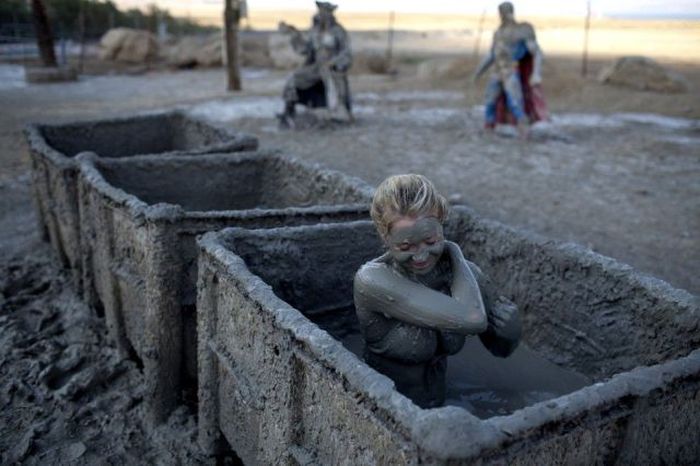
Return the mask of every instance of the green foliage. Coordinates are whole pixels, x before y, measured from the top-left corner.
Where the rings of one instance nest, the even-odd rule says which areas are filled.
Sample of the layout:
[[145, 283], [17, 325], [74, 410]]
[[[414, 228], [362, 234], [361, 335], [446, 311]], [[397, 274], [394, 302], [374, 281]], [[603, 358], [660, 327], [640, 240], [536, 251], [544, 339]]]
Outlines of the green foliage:
[[11, 25], [17, 23], [27, 23], [31, 21], [30, 12], [26, 0], [0, 0], [0, 25]]
[[[99, 38], [109, 29], [115, 27], [125, 27], [141, 29], [145, 29], [155, 33], [158, 29], [158, 22], [164, 21], [169, 32], [173, 34], [189, 34], [215, 31], [215, 27], [203, 26], [190, 19], [172, 17], [169, 12], [151, 4], [144, 11], [137, 9], [122, 11], [110, 0], [44, 0], [52, 27], [55, 36], [78, 38], [81, 30], [81, 11], [84, 17], [85, 34], [87, 38]], [[0, 30], [11, 28], [15, 23], [26, 24], [31, 23], [31, 14], [27, 0], [0, 0]]]

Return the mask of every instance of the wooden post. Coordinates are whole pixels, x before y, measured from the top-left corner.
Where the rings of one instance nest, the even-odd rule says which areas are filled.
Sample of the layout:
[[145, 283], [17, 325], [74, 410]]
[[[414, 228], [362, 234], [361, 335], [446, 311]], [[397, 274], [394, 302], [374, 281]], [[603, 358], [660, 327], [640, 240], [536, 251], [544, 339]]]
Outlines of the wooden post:
[[393, 55], [393, 48], [394, 30], [395, 12], [392, 10], [389, 17], [388, 40], [387, 46], [386, 59], [387, 69], [391, 69], [391, 63]]
[[487, 10], [484, 8], [480, 17], [477, 34], [476, 40], [473, 53], [473, 58], [475, 61], [478, 59], [480, 51], [480, 44], [483, 31], [483, 26]]
[[588, 43], [590, 24], [591, 8], [591, 4], [590, 0], [587, 0], [587, 12], [585, 21], [584, 34], [584, 43], [582, 61], [581, 75], [585, 78], [587, 74], [588, 60]]
[[239, 0], [225, 0], [224, 20], [225, 34], [226, 58], [226, 63], [228, 79], [228, 91], [235, 91], [241, 90], [241, 82], [239, 69], [238, 52], [238, 33], [240, 18], [240, 4]]
[[85, 0], [80, 0], [80, 8], [78, 21], [79, 29], [80, 48], [80, 52], [78, 66], [78, 71], [82, 73], [83, 69], [85, 54], [85, 47], [86, 25]]
[[57, 67], [57, 64], [54, 47], [54, 43], [49, 21], [46, 12], [44, 4], [42, 0], [31, 0], [32, 9], [32, 13], [35, 30], [37, 38], [37, 43], [43, 65], [47, 67]]

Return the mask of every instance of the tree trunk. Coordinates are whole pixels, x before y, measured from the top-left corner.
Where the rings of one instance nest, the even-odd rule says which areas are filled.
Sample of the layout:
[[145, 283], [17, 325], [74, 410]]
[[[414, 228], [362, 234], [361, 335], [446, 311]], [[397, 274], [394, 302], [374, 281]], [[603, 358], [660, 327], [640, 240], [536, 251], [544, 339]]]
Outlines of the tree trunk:
[[57, 63], [54, 48], [53, 38], [48, 18], [43, 0], [31, 0], [33, 21], [37, 38], [37, 43], [43, 65], [47, 67], [56, 67]]
[[238, 50], [238, 33], [240, 18], [240, 8], [239, 1], [235, 0], [225, 0], [224, 20], [225, 24], [225, 36], [226, 56], [228, 80], [228, 90], [232, 91], [241, 90], [241, 83], [239, 67]]

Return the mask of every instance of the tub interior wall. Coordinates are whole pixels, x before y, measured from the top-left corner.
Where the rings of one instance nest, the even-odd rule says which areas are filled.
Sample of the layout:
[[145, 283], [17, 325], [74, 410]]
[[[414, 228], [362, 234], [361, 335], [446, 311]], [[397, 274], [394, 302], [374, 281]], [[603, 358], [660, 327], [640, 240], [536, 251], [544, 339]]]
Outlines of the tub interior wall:
[[353, 276], [361, 265], [383, 253], [383, 247], [370, 223], [364, 228], [341, 229], [340, 237], [331, 233], [277, 239], [272, 242], [266, 231], [256, 235], [240, 237], [228, 242], [227, 246], [243, 259], [250, 270], [273, 288], [276, 295], [294, 307], [308, 314], [320, 313], [330, 309], [338, 309], [353, 305]]
[[[383, 247], [372, 225], [368, 222], [351, 227], [341, 226], [315, 230], [315, 234], [284, 235], [273, 232], [254, 232], [231, 239], [227, 245], [246, 262], [247, 267], [269, 285], [277, 296], [301, 311], [312, 321], [339, 341], [359, 358], [363, 358], [364, 344], [352, 301], [354, 274], [362, 264], [382, 254]], [[481, 418], [506, 414], [522, 407], [574, 391], [590, 383], [586, 376], [559, 367], [522, 345], [510, 358], [502, 359], [491, 355], [476, 337], [469, 337], [462, 352], [449, 358], [447, 404], [462, 406]]]
[[264, 190], [262, 202], [266, 205], [285, 207], [289, 206], [324, 205], [344, 203], [362, 203], [369, 204], [370, 198], [344, 179], [344, 175], [336, 172], [319, 172], [311, 165], [304, 165], [282, 158], [269, 158], [267, 162], [264, 183], [273, 188]]
[[557, 364], [571, 368], [596, 380], [643, 365], [652, 365], [686, 355], [700, 345], [700, 334], [697, 330], [697, 308], [679, 298], [669, 286], [640, 276], [630, 268], [605, 257], [595, 255], [579, 246], [559, 244], [529, 237], [495, 222], [483, 221], [463, 211], [456, 212], [447, 234], [459, 243], [466, 256], [476, 263], [491, 277], [503, 294], [518, 304], [523, 316], [525, 339], [530, 346]]
[[69, 157], [73, 157], [83, 151], [93, 151], [106, 158], [117, 158], [138, 155], [191, 150], [226, 141], [227, 136], [222, 131], [201, 122], [179, 114], [141, 116], [133, 118], [80, 124], [80, 123], [57, 126], [44, 126], [39, 129], [49, 145], [59, 152]]
[[184, 149], [183, 140], [175, 137], [176, 132], [176, 118], [172, 116], [149, 116], [138, 118], [80, 124], [80, 123], [58, 126], [45, 126], [40, 129], [48, 144], [68, 157], [72, 157], [83, 151], [94, 151], [103, 157], [116, 158], [140, 154], [158, 153]]
[[235, 164], [183, 162], [171, 160], [167, 163], [157, 160], [135, 163], [101, 164], [100, 171], [108, 183], [137, 197], [144, 202], [151, 205], [163, 202], [182, 206], [185, 210], [200, 211], [243, 210], [262, 207], [262, 201], [264, 164], [251, 160], [245, 160]]
[[189, 118], [181, 114], [175, 114], [170, 117], [171, 134], [173, 150], [186, 150], [213, 145], [219, 143], [226, 142], [231, 136], [224, 131], [211, 126], [207, 123], [195, 119]]
[[211, 211], [261, 209], [272, 209], [367, 202], [365, 195], [352, 185], [335, 177], [327, 178], [314, 173], [305, 166], [288, 162], [283, 159], [261, 155], [257, 157], [226, 162], [219, 159], [215, 162], [204, 160], [170, 160], [166, 163], [160, 160], [119, 163], [102, 162], [99, 167], [101, 173], [109, 183], [137, 197], [147, 204], [163, 202], [179, 205], [190, 211]]

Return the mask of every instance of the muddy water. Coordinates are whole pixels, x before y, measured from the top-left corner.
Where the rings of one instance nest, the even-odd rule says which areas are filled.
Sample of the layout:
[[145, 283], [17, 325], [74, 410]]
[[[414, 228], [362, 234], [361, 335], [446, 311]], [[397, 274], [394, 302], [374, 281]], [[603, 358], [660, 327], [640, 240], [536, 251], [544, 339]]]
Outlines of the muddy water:
[[[570, 393], [591, 383], [590, 379], [576, 372], [562, 368], [548, 361], [522, 344], [510, 357], [504, 359], [492, 356], [483, 346], [477, 337], [467, 338], [464, 348], [457, 354], [448, 358], [446, 405], [461, 406], [482, 419], [500, 415], [506, 415], [526, 406]], [[315, 323], [335, 338], [342, 342], [345, 347], [361, 358], [363, 353], [363, 340], [353, 306], [319, 314], [307, 316]]]

